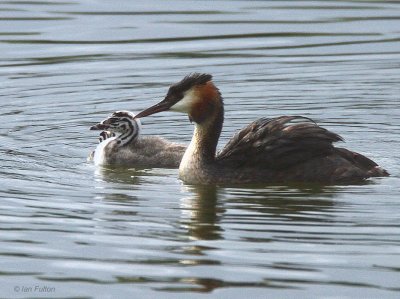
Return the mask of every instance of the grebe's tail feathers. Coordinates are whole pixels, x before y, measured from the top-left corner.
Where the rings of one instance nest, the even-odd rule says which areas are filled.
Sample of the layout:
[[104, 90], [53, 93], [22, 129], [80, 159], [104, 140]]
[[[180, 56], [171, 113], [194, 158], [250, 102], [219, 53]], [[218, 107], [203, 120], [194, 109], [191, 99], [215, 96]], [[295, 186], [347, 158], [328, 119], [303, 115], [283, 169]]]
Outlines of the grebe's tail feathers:
[[354, 165], [361, 169], [362, 169], [366, 172], [368, 177], [374, 177], [389, 176], [388, 172], [373, 161], [365, 156], [355, 152], [348, 150], [344, 148], [335, 148], [335, 151], [341, 156], [352, 163]]

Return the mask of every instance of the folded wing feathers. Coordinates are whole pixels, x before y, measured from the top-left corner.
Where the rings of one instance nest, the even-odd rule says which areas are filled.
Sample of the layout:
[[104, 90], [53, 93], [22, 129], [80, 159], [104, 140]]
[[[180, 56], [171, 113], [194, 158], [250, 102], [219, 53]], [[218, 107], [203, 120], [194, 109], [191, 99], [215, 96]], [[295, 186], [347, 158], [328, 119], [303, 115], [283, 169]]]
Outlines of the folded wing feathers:
[[338, 135], [318, 126], [315, 122], [308, 118], [299, 116], [282, 116], [274, 119], [261, 118], [253, 122], [236, 133], [233, 137], [220, 152], [217, 156], [217, 160], [229, 160], [238, 166], [257, 164], [267, 164], [273, 167], [284, 167], [298, 161], [307, 159], [330, 152], [333, 148], [332, 142], [344, 140]]

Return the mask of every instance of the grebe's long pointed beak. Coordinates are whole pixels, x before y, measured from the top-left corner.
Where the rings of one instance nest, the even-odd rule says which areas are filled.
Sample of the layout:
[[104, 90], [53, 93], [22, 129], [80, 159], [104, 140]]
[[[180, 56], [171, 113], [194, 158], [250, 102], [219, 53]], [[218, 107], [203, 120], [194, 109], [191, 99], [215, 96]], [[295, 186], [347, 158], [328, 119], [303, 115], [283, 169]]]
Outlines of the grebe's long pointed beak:
[[166, 99], [164, 99], [164, 100], [142, 111], [135, 116], [134, 119], [145, 117], [160, 112], [169, 110], [169, 108], [174, 104], [172, 103]]

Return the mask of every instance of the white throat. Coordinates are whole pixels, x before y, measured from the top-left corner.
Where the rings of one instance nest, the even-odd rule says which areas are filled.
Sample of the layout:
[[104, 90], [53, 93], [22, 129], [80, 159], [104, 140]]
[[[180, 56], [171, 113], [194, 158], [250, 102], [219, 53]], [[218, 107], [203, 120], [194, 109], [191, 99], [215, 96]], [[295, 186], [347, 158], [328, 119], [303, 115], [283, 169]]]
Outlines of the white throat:
[[184, 94], [183, 98], [172, 106], [170, 108], [171, 111], [181, 112], [183, 113], [187, 113], [191, 110], [190, 109], [197, 100], [197, 95], [194, 89], [187, 90]]
[[118, 137], [111, 137], [104, 140], [100, 143], [97, 146], [94, 153], [93, 161], [96, 166], [105, 164], [105, 149], [108, 144], [116, 139]]
[[194, 174], [199, 172], [202, 168], [201, 146], [200, 145], [201, 131], [205, 128], [203, 128], [197, 124], [195, 124], [194, 132], [191, 141], [184, 154], [180, 163], [179, 170], [179, 174], [181, 179], [185, 181], [192, 181], [188, 177]]

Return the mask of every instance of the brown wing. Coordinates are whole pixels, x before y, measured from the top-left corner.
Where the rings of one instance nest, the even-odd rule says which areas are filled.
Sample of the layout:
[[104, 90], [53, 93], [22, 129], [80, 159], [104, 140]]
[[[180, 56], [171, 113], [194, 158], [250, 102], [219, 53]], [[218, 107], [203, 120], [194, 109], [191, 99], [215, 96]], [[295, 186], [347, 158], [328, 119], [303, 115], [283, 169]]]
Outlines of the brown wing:
[[261, 118], [257, 120], [245, 127], [234, 135], [234, 136], [217, 155], [217, 162], [226, 163], [235, 167], [244, 167], [282, 169], [298, 163], [303, 162], [318, 156], [329, 155], [333, 150], [333, 142], [340, 141], [343, 139], [338, 135], [318, 126], [314, 121], [305, 117], [297, 116], [282, 116], [274, 119]]

